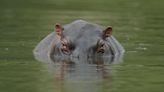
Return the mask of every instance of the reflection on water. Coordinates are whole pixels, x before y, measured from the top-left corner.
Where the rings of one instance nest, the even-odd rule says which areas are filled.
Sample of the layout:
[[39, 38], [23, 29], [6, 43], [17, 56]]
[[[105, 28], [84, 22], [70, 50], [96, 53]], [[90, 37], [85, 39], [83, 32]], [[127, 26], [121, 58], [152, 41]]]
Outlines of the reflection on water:
[[102, 65], [99, 66], [95, 65], [89, 66], [91, 65], [81, 65], [77, 66], [75, 65], [71, 66], [73, 65], [67, 65], [63, 64], [57, 67], [60, 68], [56, 70], [59, 70], [55, 72], [55, 77], [56, 81], [54, 82], [59, 82], [59, 80], [61, 84], [56, 83], [58, 84], [55, 85], [60, 85], [62, 88], [68, 90], [64, 92], [96, 92], [97, 88], [101, 86], [98, 85], [102, 83], [104, 79], [110, 79], [110, 69], [106, 69], [106, 67]]
[[[102, 92], [102, 91], [104, 87], [106, 82], [107, 82], [109, 89], [112, 82], [111, 62], [112, 63], [116, 62], [118, 63], [115, 58], [116, 57], [105, 57], [107, 58], [102, 58], [90, 59], [86, 61], [82, 60], [73, 61], [68, 59], [62, 60], [56, 59], [58, 60], [49, 64], [49, 68], [54, 74], [55, 81], [55, 85], [54, 85], [56, 90], [58, 90], [54, 92]], [[118, 56], [117, 59], [118, 60]]]

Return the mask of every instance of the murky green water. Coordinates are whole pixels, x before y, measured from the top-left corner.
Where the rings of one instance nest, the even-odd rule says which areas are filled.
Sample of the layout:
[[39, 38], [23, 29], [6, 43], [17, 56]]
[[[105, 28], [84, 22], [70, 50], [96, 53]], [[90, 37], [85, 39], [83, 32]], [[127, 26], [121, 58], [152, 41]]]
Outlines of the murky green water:
[[[156, 0], [85, 0], [24, 0], [0, 0], [0, 92], [140, 92], [164, 92], [164, 35], [163, 31], [164, 27], [164, 13], [163, 11], [164, 7], [163, 5], [164, 1], [162, 0], [154, 1]], [[123, 63], [115, 65], [108, 65], [101, 67], [97, 70], [97, 66], [78, 66], [70, 71], [66, 71], [71, 69], [70, 67], [66, 67], [64, 73], [57, 71], [61, 70], [60, 66], [56, 66], [51, 69], [44, 64], [35, 60], [32, 54], [32, 50], [38, 42], [53, 30], [53, 24], [57, 22], [65, 24], [73, 21], [77, 19], [82, 19], [96, 23], [105, 26], [112, 25], [114, 29], [114, 35], [122, 44], [126, 50]], [[64, 80], [56, 76], [65, 74]], [[86, 70], [84, 70], [80, 67], [85, 67]], [[54, 68], [54, 74], [52, 72]]]

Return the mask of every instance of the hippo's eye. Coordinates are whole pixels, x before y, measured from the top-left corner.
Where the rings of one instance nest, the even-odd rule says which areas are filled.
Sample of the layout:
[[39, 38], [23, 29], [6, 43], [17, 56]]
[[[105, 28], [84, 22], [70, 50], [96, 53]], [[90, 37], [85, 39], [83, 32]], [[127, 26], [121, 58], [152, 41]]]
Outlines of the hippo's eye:
[[68, 41], [64, 39], [65, 40], [61, 41], [61, 50], [63, 53], [68, 55], [71, 54], [71, 53], [74, 48], [72, 44], [71, 46], [71, 42], [68, 42]]
[[103, 47], [104, 45], [105, 44], [100, 44], [100, 47]]
[[99, 40], [97, 44], [97, 47], [96, 52], [99, 53], [104, 53], [105, 52], [104, 48], [105, 50], [105, 45], [104, 41], [100, 40]]

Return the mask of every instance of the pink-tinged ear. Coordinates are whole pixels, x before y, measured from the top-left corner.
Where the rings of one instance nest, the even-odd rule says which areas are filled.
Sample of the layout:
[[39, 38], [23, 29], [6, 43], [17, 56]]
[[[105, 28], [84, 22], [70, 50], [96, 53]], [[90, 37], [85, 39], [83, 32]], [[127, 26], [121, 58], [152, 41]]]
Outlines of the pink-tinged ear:
[[103, 32], [103, 37], [104, 39], [111, 36], [112, 34], [112, 27], [110, 26], [106, 28]]
[[55, 25], [55, 29], [54, 29], [57, 34], [57, 35], [62, 36], [62, 33], [63, 29], [61, 25], [57, 23]]

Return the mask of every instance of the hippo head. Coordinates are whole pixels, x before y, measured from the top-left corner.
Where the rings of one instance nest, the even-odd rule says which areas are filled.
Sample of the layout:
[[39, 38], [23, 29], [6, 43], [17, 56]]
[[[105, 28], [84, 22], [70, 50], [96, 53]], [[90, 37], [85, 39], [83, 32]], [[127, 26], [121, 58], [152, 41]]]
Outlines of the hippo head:
[[96, 55], [100, 56], [105, 55], [112, 55], [113, 53], [111, 49], [110, 44], [108, 40], [108, 38], [110, 38], [112, 34], [112, 27], [110, 26], [104, 29], [98, 25], [82, 21], [78, 22], [77, 21], [70, 24], [63, 26], [59, 25], [61, 24], [56, 24], [54, 30], [56, 34], [54, 44], [56, 44], [52, 47], [56, 48], [52, 51], [55, 52], [56, 52], [56, 54], [71, 56], [76, 57], [80, 57], [82, 58], [87, 57], [91, 57]]
[[107, 63], [119, 63], [122, 58], [124, 51], [125, 51], [123, 47], [112, 34], [112, 28], [111, 26], [104, 28], [96, 24], [87, 22], [82, 20], [77, 20], [73, 22], [65, 25], [63, 26], [59, 24], [55, 24], [54, 32], [53, 32], [48, 35], [42, 40], [40, 41], [33, 51], [35, 58], [40, 61], [45, 62], [54, 61], [69, 60], [75, 62], [79, 62], [84, 61], [91, 62], [91, 63], [95, 61], [104, 61]]

